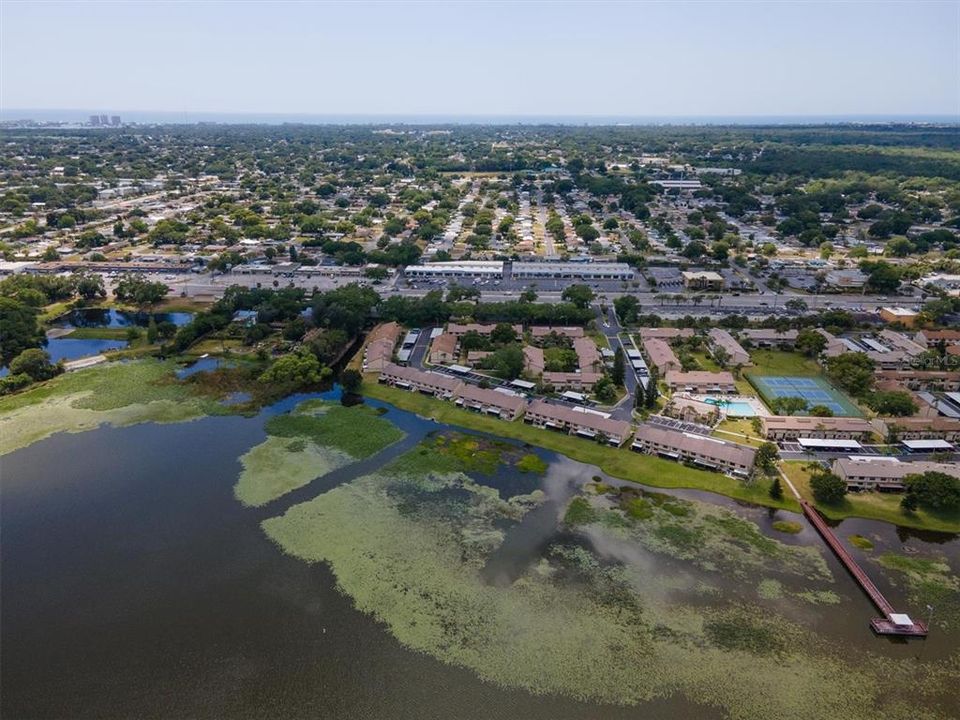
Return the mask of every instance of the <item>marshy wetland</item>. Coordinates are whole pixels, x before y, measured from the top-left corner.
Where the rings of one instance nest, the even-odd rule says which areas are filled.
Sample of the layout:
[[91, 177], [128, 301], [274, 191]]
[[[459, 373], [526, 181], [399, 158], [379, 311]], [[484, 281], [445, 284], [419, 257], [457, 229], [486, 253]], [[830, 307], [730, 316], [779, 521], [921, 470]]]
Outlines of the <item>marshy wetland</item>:
[[960, 713], [954, 690], [960, 677], [960, 542], [955, 536], [913, 531], [869, 520], [845, 519], [836, 531], [895, 606], [923, 617], [933, 605], [933, 631], [926, 641], [899, 643], [873, 637], [867, 625], [875, 610], [800, 516], [752, 506], [700, 491], [655, 491], [551, 452], [437, 423], [375, 401], [346, 407], [334, 391], [238, 412], [188, 384], [167, 381], [173, 369], [128, 363], [121, 372], [140, 373], [141, 391], [120, 396], [107, 369], [72, 375], [42, 396], [0, 407], [4, 434], [2, 528], [4, 552], [2, 607], [3, 716], [15, 717], [210, 717], [221, 716], [428, 717], [635, 718], [674, 716], [697, 718], [950, 718]]

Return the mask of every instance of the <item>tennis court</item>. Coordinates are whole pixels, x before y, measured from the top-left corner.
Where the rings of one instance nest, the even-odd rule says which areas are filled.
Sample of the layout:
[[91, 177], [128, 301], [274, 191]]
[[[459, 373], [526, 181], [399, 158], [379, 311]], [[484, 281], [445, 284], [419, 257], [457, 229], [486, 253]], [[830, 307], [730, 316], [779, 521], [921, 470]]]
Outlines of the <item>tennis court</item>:
[[850, 416], [861, 417], [861, 413], [853, 403], [839, 391], [832, 387], [825, 379], [818, 377], [756, 376], [748, 374], [748, 378], [768, 406], [774, 399], [782, 397], [800, 397], [807, 401], [809, 407], [816, 405], [822, 405], [828, 408], [837, 416]]

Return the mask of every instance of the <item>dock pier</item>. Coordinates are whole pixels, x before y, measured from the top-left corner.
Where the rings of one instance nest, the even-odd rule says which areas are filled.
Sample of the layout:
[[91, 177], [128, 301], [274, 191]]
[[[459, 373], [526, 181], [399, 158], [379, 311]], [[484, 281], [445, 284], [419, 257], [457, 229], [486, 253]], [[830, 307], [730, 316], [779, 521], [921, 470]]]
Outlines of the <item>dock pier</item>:
[[870, 625], [874, 632], [881, 635], [890, 635], [912, 637], [925, 637], [928, 633], [926, 622], [914, 621], [907, 615], [896, 611], [846, 549], [816, 509], [806, 500], [801, 499], [800, 502], [803, 513], [815, 528], [830, 548], [867, 595], [883, 616], [871, 620]]

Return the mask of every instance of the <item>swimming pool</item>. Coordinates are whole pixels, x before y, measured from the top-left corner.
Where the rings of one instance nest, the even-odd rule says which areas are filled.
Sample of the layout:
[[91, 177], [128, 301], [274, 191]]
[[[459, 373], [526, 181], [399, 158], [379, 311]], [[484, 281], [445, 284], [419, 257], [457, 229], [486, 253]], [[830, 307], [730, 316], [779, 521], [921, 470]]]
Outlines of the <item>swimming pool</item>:
[[732, 417], [754, 417], [758, 414], [755, 408], [750, 402], [739, 400], [731, 400], [709, 396], [705, 398], [705, 402], [718, 406], [725, 415]]

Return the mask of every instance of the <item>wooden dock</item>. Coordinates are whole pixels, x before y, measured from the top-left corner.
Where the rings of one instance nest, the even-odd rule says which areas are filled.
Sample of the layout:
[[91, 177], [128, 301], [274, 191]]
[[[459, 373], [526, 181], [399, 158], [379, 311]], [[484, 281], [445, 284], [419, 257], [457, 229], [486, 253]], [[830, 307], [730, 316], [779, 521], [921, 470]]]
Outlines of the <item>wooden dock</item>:
[[804, 514], [851, 575], [857, 582], [884, 617], [871, 619], [871, 627], [876, 634], [915, 637], [925, 637], [928, 632], [927, 624], [915, 621], [895, 610], [839, 540], [816, 509], [806, 501], [801, 499], [800, 503]]

